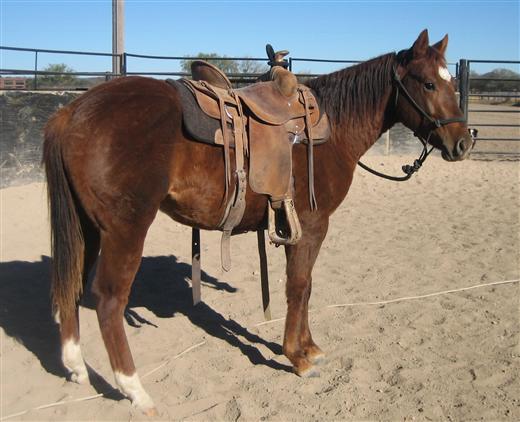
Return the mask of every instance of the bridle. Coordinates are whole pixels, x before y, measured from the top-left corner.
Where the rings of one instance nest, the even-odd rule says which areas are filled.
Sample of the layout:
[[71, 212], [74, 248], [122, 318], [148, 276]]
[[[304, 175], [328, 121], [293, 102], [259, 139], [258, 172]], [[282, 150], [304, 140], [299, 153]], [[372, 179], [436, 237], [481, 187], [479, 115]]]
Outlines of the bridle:
[[[397, 71], [395, 65], [392, 70], [392, 81], [396, 89], [395, 90], [396, 93], [394, 105], [396, 106], [399, 98], [399, 93], [401, 93], [419, 113], [425, 119], [429, 122], [426, 128], [430, 128], [428, 134], [425, 139], [417, 130], [413, 135], [419, 139], [423, 146], [420, 156], [416, 159], [412, 165], [406, 165], [402, 166], [402, 170], [406, 176], [392, 176], [381, 173], [367, 166], [359, 161], [358, 163], [362, 168], [375, 175], [394, 181], [407, 181], [416, 172], [420, 169], [425, 160], [435, 147], [428, 148], [430, 138], [433, 132], [440, 127], [453, 123], [466, 123], [466, 117], [454, 117], [443, 119], [435, 119], [429, 114], [417, 103], [403, 84], [400, 76]], [[421, 125], [420, 129], [425, 130], [424, 126]]]

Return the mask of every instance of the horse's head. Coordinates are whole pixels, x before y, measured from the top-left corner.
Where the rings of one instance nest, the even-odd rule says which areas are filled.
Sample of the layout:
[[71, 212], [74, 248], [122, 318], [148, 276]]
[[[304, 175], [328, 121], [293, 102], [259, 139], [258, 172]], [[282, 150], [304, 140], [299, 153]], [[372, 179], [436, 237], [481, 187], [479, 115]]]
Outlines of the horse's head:
[[410, 49], [399, 52], [397, 56], [398, 65], [394, 70], [394, 78], [396, 94], [395, 102], [397, 119], [433, 146], [441, 150], [443, 158], [448, 161], [456, 161], [464, 159], [468, 156], [474, 142], [468, 130], [467, 123], [458, 105], [452, 78], [446, 66], [446, 61], [444, 55], [448, 42], [447, 34], [441, 41], [429, 47], [428, 31], [424, 30], [419, 36]]

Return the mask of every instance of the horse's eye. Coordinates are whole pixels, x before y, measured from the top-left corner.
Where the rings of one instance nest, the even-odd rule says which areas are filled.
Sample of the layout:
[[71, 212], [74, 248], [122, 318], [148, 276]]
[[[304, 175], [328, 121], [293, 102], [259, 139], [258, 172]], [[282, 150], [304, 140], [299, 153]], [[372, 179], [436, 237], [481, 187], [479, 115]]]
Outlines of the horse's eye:
[[424, 84], [425, 89], [429, 91], [434, 91], [435, 89], [435, 85], [433, 83], [429, 82], [428, 82]]

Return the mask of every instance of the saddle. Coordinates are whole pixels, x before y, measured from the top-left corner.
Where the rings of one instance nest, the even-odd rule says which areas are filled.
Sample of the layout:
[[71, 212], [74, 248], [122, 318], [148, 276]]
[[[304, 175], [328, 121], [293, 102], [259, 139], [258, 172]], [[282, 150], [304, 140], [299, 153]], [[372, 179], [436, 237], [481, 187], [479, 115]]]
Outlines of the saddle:
[[[301, 228], [293, 200], [292, 146], [297, 143], [307, 144], [309, 205], [312, 211], [317, 208], [314, 190], [314, 146], [324, 143], [331, 134], [326, 113], [321, 113], [317, 101], [308, 87], [298, 84], [295, 75], [287, 70], [283, 58], [288, 52], [284, 51], [276, 53], [272, 59], [268, 48], [271, 70], [260, 77], [261, 81], [243, 88], [234, 89], [226, 75], [213, 65], [201, 60], [194, 61], [191, 66], [193, 79], [166, 80], [177, 89], [183, 103], [183, 123], [188, 133], [197, 141], [219, 146], [224, 149], [225, 172], [225, 195], [226, 207], [220, 225], [223, 232], [221, 246], [222, 268], [230, 270], [229, 240], [234, 228], [241, 222], [245, 208], [245, 195], [248, 183], [253, 192], [269, 196], [267, 225], [269, 238], [277, 246], [297, 243], [301, 237]], [[194, 302], [200, 301], [200, 293], [194, 292]], [[266, 272], [261, 258], [262, 281]], [[259, 238], [259, 247], [263, 242], [263, 229]], [[201, 242], [194, 233], [194, 245]], [[192, 252], [195, 260], [201, 250]], [[264, 313], [266, 308], [264, 299]]]

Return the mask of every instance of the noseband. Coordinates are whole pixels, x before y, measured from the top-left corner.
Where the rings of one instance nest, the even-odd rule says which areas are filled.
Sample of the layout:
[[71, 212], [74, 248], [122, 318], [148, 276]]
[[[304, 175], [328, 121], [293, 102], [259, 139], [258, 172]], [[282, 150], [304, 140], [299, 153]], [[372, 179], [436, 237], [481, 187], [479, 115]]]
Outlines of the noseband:
[[418, 138], [423, 145], [423, 149], [420, 154], [419, 158], [414, 161], [413, 165], [406, 165], [402, 166], [402, 170], [406, 175], [402, 177], [386, 175], [370, 168], [361, 162], [357, 162], [362, 168], [375, 175], [394, 181], [406, 181], [416, 172], [420, 169], [425, 160], [435, 147], [428, 148], [430, 138], [433, 131], [443, 126], [453, 123], [466, 123], [465, 117], [455, 117], [443, 119], [435, 119], [429, 114], [417, 103], [403, 84], [400, 76], [397, 71], [395, 65], [393, 68], [393, 82], [396, 88], [395, 105], [396, 107], [400, 92], [410, 103], [428, 122], [429, 131], [426, 139], [415, 130], [414, 136]]

